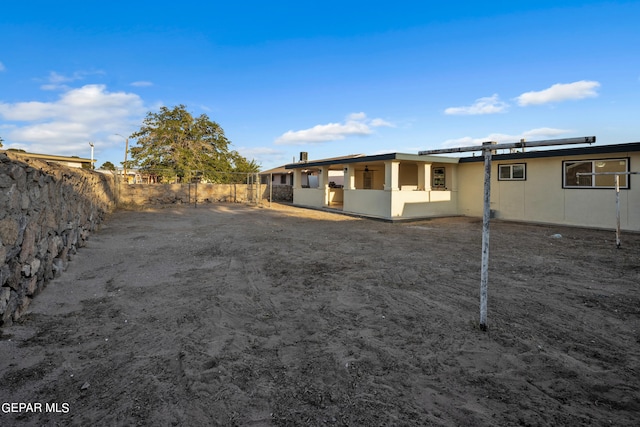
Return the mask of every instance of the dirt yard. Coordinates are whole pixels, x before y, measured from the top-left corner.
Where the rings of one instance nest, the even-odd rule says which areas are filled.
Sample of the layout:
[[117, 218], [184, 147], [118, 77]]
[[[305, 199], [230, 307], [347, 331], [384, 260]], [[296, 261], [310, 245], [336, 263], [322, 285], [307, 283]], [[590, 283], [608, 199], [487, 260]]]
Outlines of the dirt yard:
[[74, 258], [68, 270], [39, 294], [22, 320], [3, 330], [0, 339], [0, 426], [28, 425], [335, 426], [576, 426], [636, 426], [640, 421], [640, 234], [622, 234], [622, 249], [616, 249], [614, 232], [492, 222], [487, 333], [478, 328], [481, 243], [480, 220], [457, 218], [393, 224], [277, 205], [272, 209], [225, 204], [113, 214]]

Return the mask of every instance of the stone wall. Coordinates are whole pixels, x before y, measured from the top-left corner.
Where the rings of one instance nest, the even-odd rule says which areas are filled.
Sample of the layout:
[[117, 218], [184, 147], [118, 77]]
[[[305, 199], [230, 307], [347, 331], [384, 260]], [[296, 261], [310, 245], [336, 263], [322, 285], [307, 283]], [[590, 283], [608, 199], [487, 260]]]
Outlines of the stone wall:
[[90, 233], [97, 229], [107, 213], [115, 208], [114, 180], [112, 176], [86, 170], [66, 167], [61, 165], [30, 159], [18, 153], [0, 152], [0, 259], [2, 263], [0, 269], [0, 325], [9, 325], [24, 313], [33, 297], [52, 279], [67, 267], [68, 263], [79, 247], [83, 246]]
[[0, 262], [0, 325], [9, 325], [24, 313], [32, 300], [52, 279], [65, 270], [78, 248], [84, 246], [89, 234], [97, 229], [107, 214], [117, 208], [141, 208], [151, 206], [228, 202], [233, 203], [268, 202], [271, 193], [274, 201], [292, 201], [292, 186], [274, 185], [271, 190], [267, 184], [118, 184], [114, 176], [33, 159], [17, 152], [0, 152]]
[[272, 189], [272, 193], [273, 201], [293, 202], [293, 187], [290, 185], [273, 185]]

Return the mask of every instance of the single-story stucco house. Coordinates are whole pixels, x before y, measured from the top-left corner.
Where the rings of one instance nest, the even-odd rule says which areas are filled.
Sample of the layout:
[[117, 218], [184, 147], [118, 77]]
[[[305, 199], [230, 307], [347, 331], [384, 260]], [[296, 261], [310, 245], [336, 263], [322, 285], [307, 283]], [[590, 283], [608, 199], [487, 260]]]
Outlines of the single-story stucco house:
[[[302, 207], [334, 209], [345, 213], [393, 221], [448, 216], [483, 216], [484, 159], [482, 155], [462, 157], [391, 153], [367, 156], [360, 155], [329, 159], [302, 161], [285, 165], [285, 169], [293, 171], [293, 204]], [[614, 175], [584, 176], [576, 173], [613, 172], [630, 172], [640, 170], [640, 142], [622, 144], [497, 153], [492, 156], [491, 203], [492, 215], [496, 218], [508, 220], [615, 229], [616, 219]], [[640, 187], [631, 185], [633, 180], [639, 180], [640, 176], [620, 174], [620, 229], [640, 231]], [[317, 185], [303, 185], [303, 176], [311, 171], [317, 176]], [[331, 177], [338, 175], [342, 178], [342, 185], [330, 185]]]
[[293, 172], [290, 170], [286, 170], [284, 166], [280, 166], [278, 167], [263, 171], [259, 173], [261, 180], [261, 184], [283, 185], [293, 185]]

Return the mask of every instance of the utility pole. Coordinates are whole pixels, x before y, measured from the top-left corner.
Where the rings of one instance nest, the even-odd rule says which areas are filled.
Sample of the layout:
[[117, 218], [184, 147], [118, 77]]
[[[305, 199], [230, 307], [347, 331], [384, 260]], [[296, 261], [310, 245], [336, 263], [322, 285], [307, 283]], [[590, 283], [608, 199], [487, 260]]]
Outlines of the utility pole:
[[123, 177], [126, 183], [128, 183], [127, 172], [127, 156], [128, 152], [129, 138], [124, 136], [120, 134], [116, 134], [114, 135], [120, 136], [125, 139], [125, 149], [123, 167], [123, 172], [124, 176]]
[[94, 144], [91, 142], [89, 142], [89, 144], [91, 148], [91, 167], [90, 167], [92, 170], [95, 169], [94, 166]]

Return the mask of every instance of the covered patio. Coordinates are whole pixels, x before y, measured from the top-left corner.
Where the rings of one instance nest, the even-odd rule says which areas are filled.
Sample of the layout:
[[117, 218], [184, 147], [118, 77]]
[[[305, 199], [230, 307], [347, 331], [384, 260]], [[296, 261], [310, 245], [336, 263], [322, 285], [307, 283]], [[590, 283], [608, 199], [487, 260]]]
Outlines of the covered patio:
[[294, 170], [293, 204], [304, 207], [336, 209], [346, 213], [394, 221], [442, 216], [457, 215], [457, 164], [459, 159], [436, 156], [422, 156], [410, 154], [391, 153], [371, 156], [358, 155], [313, 161], [302, 161], [286, 165], [284, 168]]

